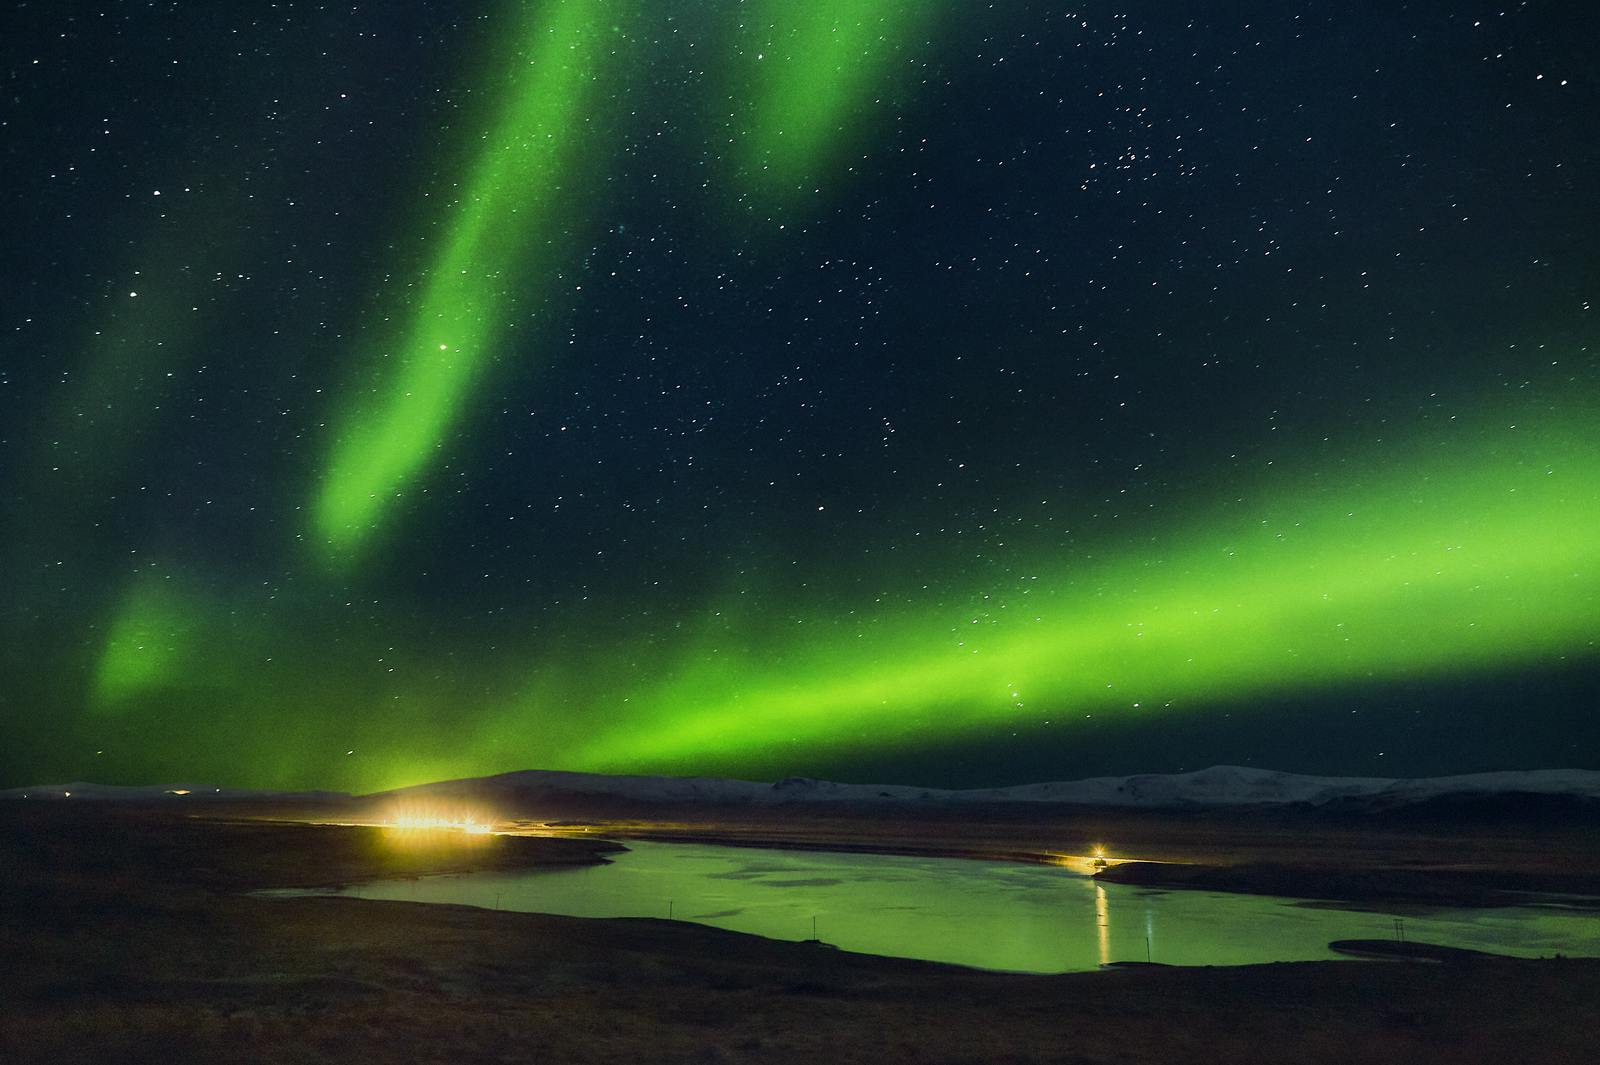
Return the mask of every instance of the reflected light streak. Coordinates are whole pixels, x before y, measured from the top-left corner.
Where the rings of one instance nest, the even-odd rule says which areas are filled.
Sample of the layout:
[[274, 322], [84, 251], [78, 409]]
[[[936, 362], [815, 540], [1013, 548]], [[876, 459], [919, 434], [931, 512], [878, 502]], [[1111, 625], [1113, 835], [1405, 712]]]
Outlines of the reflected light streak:
[[1097, 883], [1095, 887], [1095, 911], [1099, 962], [1102, 966], [1110, 963], [1109, 905], [1105, 888]]

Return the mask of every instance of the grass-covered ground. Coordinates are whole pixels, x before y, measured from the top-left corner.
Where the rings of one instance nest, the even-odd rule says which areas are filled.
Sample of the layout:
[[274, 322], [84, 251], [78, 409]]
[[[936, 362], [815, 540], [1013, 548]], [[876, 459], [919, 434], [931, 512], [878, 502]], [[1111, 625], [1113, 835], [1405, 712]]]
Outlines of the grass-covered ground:
[[475, 848], [394, 848], [373, 830], [208, 823], [73, 809], [0, 808], [0, 1057], [7, 1064], [91, 1062], [722, 1062], [1221, 1062], [1593, 1062], [1600, 1037], [1600, 961], [1488, 961], [1463, 965], [1334, 962], [1219, 969], [1155, 969], [1042, 977], [996, 974], [849, 954], [656, 920], [597, 921], [348, 898], [262, 899], [239, 893], [248, 887], [337, 882], [479, 864], [505, 866], [596, 860], [603, 843], [500, 839]]

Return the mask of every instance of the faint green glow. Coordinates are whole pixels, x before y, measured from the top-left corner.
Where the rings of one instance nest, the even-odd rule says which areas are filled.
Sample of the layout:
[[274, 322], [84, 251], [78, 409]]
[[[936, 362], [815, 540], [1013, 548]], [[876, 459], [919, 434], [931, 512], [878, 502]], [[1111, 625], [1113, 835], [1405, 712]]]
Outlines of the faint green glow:
[[130, 698], [176, 682], [197, 665], [193, 652], [195, 618], [192, 610], [175, 588], [158, 580], [140, 580], [129, 589], [112, 620], [94, 674], [91, 704], [99, 712], [115, 712], [124, 708]]
[[915, 39], [939, 18], [945, 0], [759, 0], [743, 18], [738, 40], [749, 108], [739, 161], [748, 178], [767, 188], [789, 191], [816, 177], [821, 168], [861, 134], [863, 112], [879, 103], [897, 65], [905, 66], [904, 76], [912, 77]]
[[805, 641], [783, 650], [741, 653], [736, 637], [684, 664], [668, 682], [629, 699], [643, 711], [599, 735], [565, 760], [575, 768], [676, 768], [711, 759], [728, 765], [792, 743], [800, 749], [867, 749], [896, 741], [927, 742], [978, 729], [1081, 720], [1085, 714], [1158, 715], [1164, 706], [1313, 690], [1374, 679], [1465, 675], [1600, 650], [1600, 449], [1592, 428], [1538, 444], [1485, 447], [1438, 456], [1333, 490], [1310, 488], [1164, 534], [1092, 567], [1042, 566], [1037, 580], [1022, 580], [1009, 593], [971, 594], [971, 606], [866, 622], [848, 637]]
[[[103, 292], [91, 318], [93, 326], [62, 379], [62, 387], [39, 407], [37, 433], [27, 458], [19, 464], [30, 500], [30, 520], [7, 546], [0, 568], [18, 563], [22, 573], [5, 577], [19, 598], [40, 558], [59, 561], [64, 550], [78, 551], [105, 543], [97, 522], [114, 501], [128, 471], [170, 424], [174, 395], [199, 386], [192, 368], [205, 355], [207, 334], [230, 296], [213, 280], [238, 251], [240, 236], [257, 207], [226, 188], [209, 193], [176, 196], [145, 238], [135, 241], [122, 277]], [[83, 530], [87, 538], [80, 544], [64, 530]], [[215, 235], [197, 245], [192, 236], [197, 231]]]
[[502, 87], [503, 103], [468, 170], [461, 197], [441, 223], [442, 244], [406, 317], [405, 327], [396, 342], [373, 353], [379, 383], [340, 425], [314, 508], [314, 529], [335, 558], [348, 556], [373, 533], [390, 504], [420, 478], [446, 444], [475, 383], [494, 359], [517, 313], [542, 286], [540, 253], [559, 229], [562, 183], [577, 180], [571, 165], [577, 144], [589, 131], [587, 104], [605, 56], [617, 5], [587, 0], [558, 0], [525, 6], [527, 22], [517, 29], [522, 46]]

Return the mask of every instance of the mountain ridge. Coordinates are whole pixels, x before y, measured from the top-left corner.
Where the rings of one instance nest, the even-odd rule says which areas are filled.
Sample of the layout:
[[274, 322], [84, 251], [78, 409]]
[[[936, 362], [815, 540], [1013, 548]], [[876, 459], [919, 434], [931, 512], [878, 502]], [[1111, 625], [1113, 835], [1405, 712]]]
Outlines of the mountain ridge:
[[1145, 774], [958, 790], [899, 785], [849, 784], [796, 776], [769, 783], [710, 777], [622, 776], [543, 770], [523, 770], [488, 776], [439, 781], [362, 795], [323, 791], [299, 792], [218, 788], [208, 785], [117, 786], [81, 782], [0, 790], [0, 798], [109, 801], [186, 801], [190, 802], [299, 800], [342, 801], [531, 798], [544, 793], [659, 804], [701, 803], [741, 805], [825, 804], [1056, 805], [1166, 809], [1234, 807], [1325, 806], [1355, 801], [1367, 806], [1398, 807], [1439, 800], [1524, 794], [1600, 801], [1600, 771], [1575, 769], [1515, 770], [1425, 778], [1341, 777], [1317, 776], [1235, 766], [1214, 766], [1184, 774]]

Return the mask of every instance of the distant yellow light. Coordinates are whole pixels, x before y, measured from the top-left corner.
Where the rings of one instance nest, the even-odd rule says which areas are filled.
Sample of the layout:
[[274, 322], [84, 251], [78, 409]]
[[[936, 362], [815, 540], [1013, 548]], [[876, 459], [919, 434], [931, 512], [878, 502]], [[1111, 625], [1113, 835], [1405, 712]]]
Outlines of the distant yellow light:
[[490, 833], [490, 825], [481, 824], [470, 818], [459, 820], [439, 817], [407, 815], [396, 818], [389, 823], [390, 826], [405, 829], [422, 829], [426, 830], [441, 829], [459, 830], [480, 834]]
[[167, 794], [182, 796], [188, 795], [191, 793], [189, 789], [168, 789]]
[[433, 810], [409, 808], [394, 812], [382, 822], [382, 827], [403, 837], [410, 834], [426, 834], [430, 839], [456, 833], [478, 837], [494, 835], [494, 821], [475, 813], [470, 814], [458, 811], [445, 812]]

